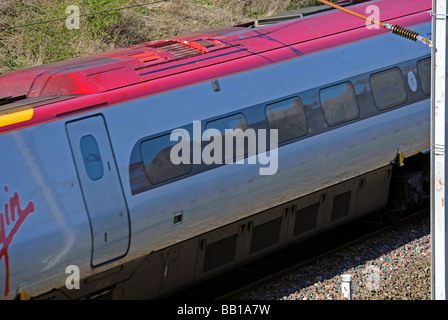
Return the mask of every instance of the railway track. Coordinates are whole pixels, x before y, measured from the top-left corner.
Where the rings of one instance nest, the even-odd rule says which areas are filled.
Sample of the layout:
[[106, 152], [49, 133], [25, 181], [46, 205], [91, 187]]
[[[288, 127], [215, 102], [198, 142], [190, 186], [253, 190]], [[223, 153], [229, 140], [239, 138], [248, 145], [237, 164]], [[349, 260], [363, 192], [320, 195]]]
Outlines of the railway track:
[[174, 295], [166, 298], [168, 300], [238, 300], [246, 293], [267, 282], [274, 281], [284, 275], [305, 266], [332, 255], [346, 248], [354, 246], [376, 236], [394, 229], [423, 217], [429, 216], [429, 204], [425, 204], [415, 209], [398, 215], [391, 221], [386, 222], [378, 217], [375, 213], [319, 235], [303, 242], [288, 247], [273, 254], [252, 262], [237, 269], [212, 279]]

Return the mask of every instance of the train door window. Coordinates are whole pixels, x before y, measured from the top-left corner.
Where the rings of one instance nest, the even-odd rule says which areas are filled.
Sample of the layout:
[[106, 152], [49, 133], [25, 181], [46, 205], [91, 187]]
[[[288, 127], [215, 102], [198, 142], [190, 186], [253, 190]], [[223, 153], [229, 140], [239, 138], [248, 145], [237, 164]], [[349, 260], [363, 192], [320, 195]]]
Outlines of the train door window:
[[271, 104], [265, 107], [266, 120], [270, 129], [278, 129], [278, 143], [280, 143], [306, 135], [308, 132], [308, 126], [302, 103], [299, 98], [295, 97], [296, 98], [289, 99]]
[[96, 139], [91, 135], [86, 135], [81, 138], [80, 143], [80, 147], [81, 151], [86, 172], [90, 179], [94, 181], [102, 178], [104, 171], [103, 165], [100, 153]]
[[403, 79], [402, 74], [399, 68], [393, 68], [388, 70], [387, 70], [373, 74], [370, 78], [370, 82], [375, 102], [379, 110], [383, 110], [403, 103], [407, 101], [407, 96]]
[[[241, 112], [221, 119], [211, 121], [206, 124], [205, 130], [214, 129], [220, 132], [221, 143], [222, 149], [221, 148], [222, 162], [234, 161], [233, 159], [241, 157], [248, 153], [249, 151], [253, 152], [253, 149], [249, 150], [249, 144], [253, 148], [257, 137], [251, 137], [250, 135], [246, 135], [246, 131], [249, 127], [246, 118]], [[244, 134], [245, 135], [241, 137], [245, 140], [238, 140], [238, 135], [235, 134], [235, 130], [241, 129]], [[206, 135], [207, 140], [211, 141], [211, 144], [214, 139], [218, 139], [217, 135], [213, 134], [209, 136]], [[233, 148], [226, 148], [229, 143], [231, 138]], [[215, 150], [213, 150], [212, 158], [214, 155]], [[233, 150], [232, 154], [229, 153]], [[236, 137], [237, 141], [234, 141]], [[248, 141], [252, 138], [252, 141]], [[242, 142], [243, 146], [240, 145]]]
[[429, 58], [418, 61], [417, 66], [419, 76], [421, 81], [422, 87], [422, 89], [425, 95], [429, 95], [431, 90], [431, 58]]
[[[189, 155], [187, 161], [176, 164], [172, 161], [170, 156], [172, 147], [181, 142], [179, 141], [170, 141], [170, 133], [162, 136], [142, 142], [141, 147], [141, 152], [147, 178], [151, 184], [155, 185], [190, 173], [192, 167]], [[180, 154], [176, 156], [182, 159], [184, 155]], [[182, 152], [181, 147], [178, 152]]]
[[354, 89], [351, 82], [347, 82], [323, 89], [320, 92], [320, 99], [325, 119], [329, 126], [333, 126], [355, 119], [359, 117], [359, 109]]

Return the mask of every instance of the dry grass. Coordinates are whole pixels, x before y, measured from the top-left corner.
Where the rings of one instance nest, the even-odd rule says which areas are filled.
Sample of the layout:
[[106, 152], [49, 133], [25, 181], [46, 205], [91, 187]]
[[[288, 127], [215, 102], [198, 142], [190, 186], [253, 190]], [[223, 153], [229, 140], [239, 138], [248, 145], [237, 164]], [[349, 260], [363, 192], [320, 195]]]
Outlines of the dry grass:
[[[229, 26], [250, 21], [256, 18], [281, 13], [301, 7], [315, 5], [316, 1], [302, 0], [173, 0], [148, 6], [138, 7], [97, 15], [81, 17], [79, 29], [67, 30], [64, 19], [69, 16], [65, 11], [68, 5], [77, 5], [83, 14], [115, 9], [136, 4], [150, 2], [147, 0], [0, 0], [0, 74], [24, 68], [127, 46], [158, 39], [224, 26]], [[5, 30], [1, 29], [56, 19], [63, 20]]]

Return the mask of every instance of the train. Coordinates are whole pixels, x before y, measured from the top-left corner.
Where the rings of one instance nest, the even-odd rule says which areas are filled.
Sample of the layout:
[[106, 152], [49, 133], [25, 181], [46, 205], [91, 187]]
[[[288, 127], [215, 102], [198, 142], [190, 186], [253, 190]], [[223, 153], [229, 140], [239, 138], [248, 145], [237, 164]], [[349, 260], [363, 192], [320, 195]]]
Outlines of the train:
[[[114, 299], [118, 300], [159, 299], [216, 276], [275, 251], [374, 212], [383, 212], [391, 206], [403, 210], [419, 203], [428, 196], [430, 129], [431, 53], [428, 46], [399, 37], [338, 10], [319, 6], [242, 24], [147, 42], [129, 47], [29, 68], [0, 75], [0, 297], [6, 299]], [[431, 37], [431, 0], [344, 0], [340, 4], [362, 15], [377, 10], [382, 21], [401, 26]]]

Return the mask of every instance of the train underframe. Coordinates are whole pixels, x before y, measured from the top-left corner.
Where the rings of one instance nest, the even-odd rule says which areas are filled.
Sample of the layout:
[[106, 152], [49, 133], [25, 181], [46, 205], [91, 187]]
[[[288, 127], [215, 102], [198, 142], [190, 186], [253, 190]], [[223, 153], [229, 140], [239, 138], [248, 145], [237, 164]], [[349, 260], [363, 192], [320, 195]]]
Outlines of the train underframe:
[[81, 280], [80, 289], [70, 290], [65, 287], [57, 289], [37, 297], [36, 299], [159, 299], [221, 274], [287, 246], [301, 241], [368, 214], [374, 213], [389, 222], [394, 220], [404, 212], [420, 205], [430, 198], [430, 178], [429, 153], [420, 153], [401, 162], [399, 158], [391, 164], [338, 184], [299, 198], [190, 239], [95, 275]]

